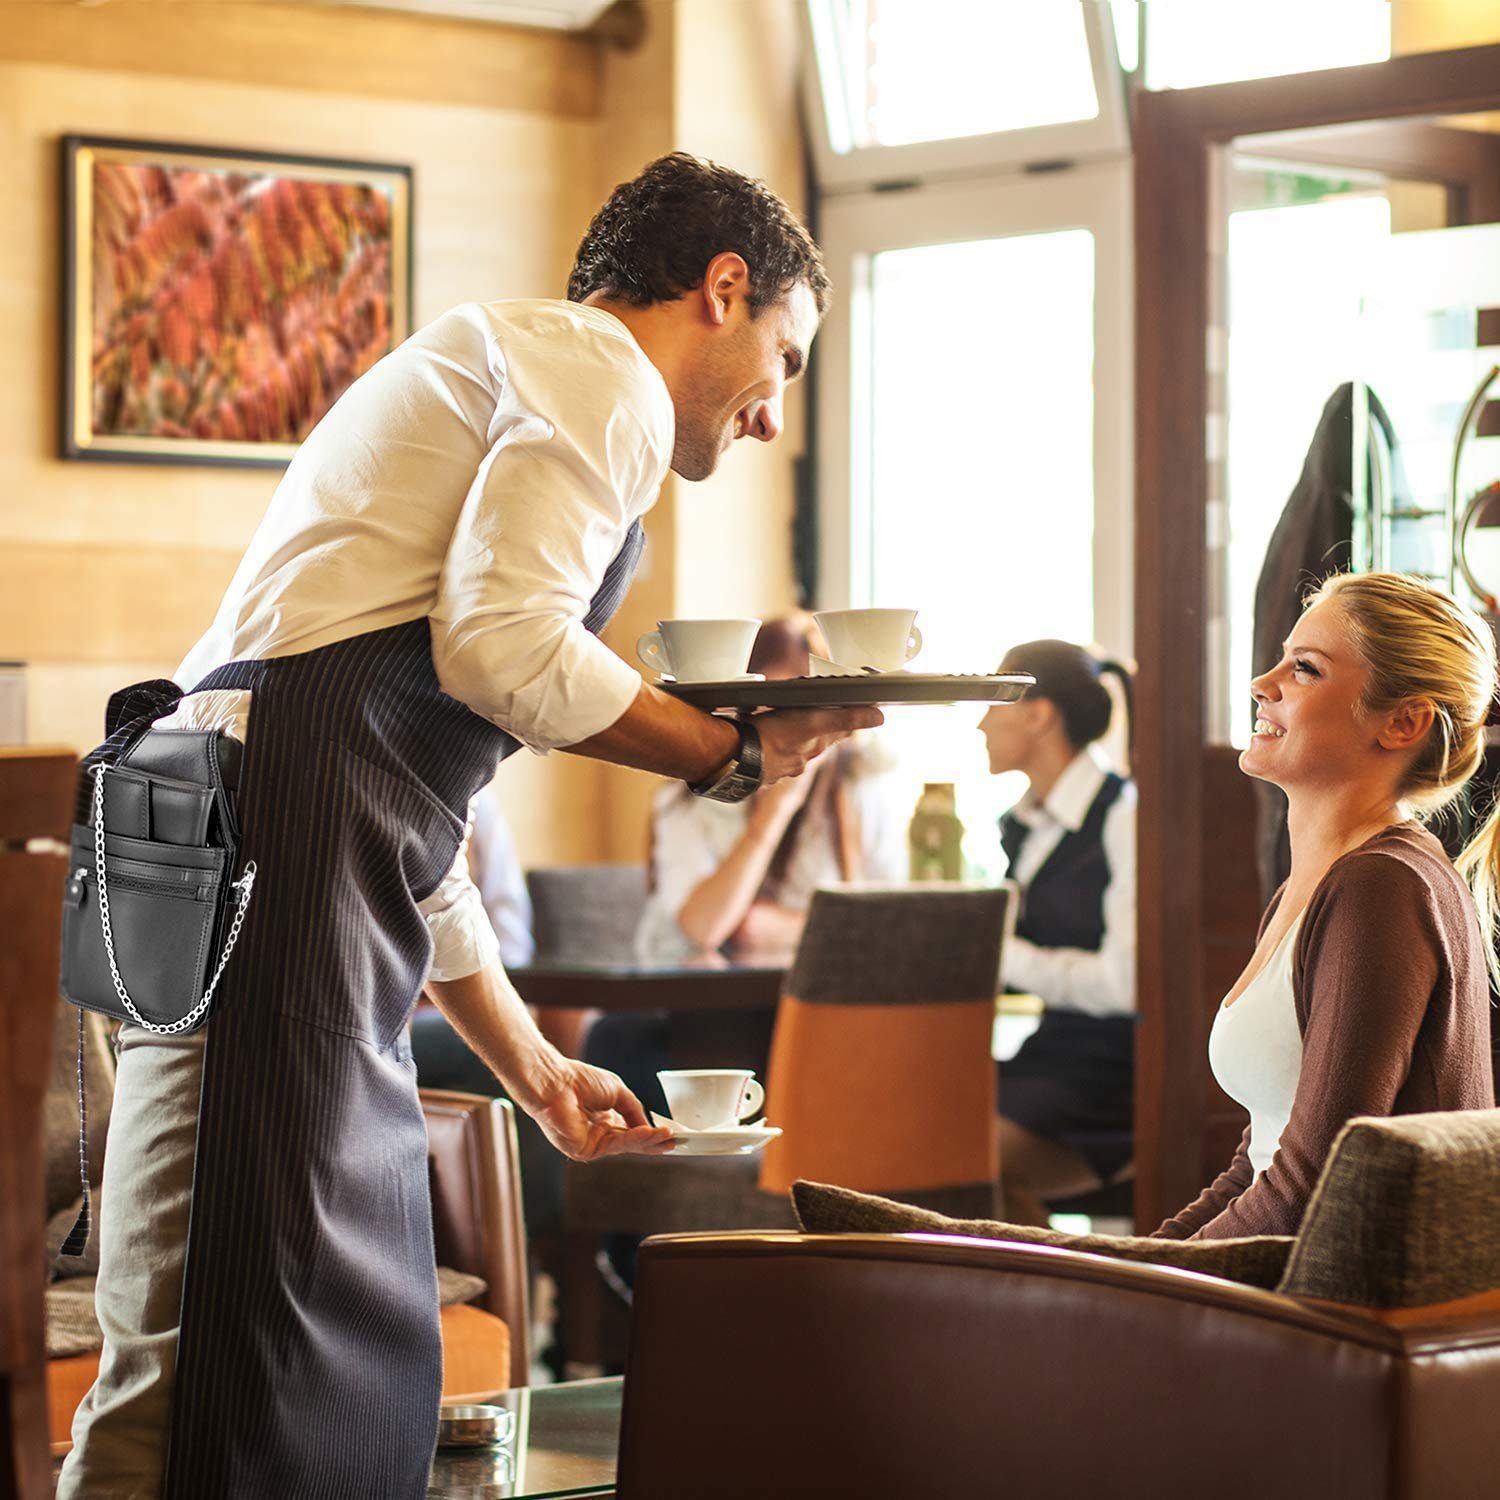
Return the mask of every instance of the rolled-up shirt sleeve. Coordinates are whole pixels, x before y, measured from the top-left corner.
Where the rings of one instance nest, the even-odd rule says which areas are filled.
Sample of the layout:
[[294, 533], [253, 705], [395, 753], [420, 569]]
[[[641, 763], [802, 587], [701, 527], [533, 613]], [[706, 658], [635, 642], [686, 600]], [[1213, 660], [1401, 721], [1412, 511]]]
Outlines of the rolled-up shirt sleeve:
[[466, 498], [446, 556], [430, 621], [435, 671], [444, 690], [540, 753], [578, 743], [611, 726], [627, 711], [641, 687], [641, 676], [584, 628], [591, 599], [632, 524], [652, 504], [670, 461], [673, 411], [665, 387], [637, 349], [628, 356], [587, 343], [540, 354], [523, 346], [507, 350], [491, 444]]
[[500, 946], [479, 891], [469, 874], [468, 845], [473, 828], [472, 817], [452, 866], [434, 892], [418, 904], [433, 943], [428, 979], [449, 982], [478, 972], [499, 956]]

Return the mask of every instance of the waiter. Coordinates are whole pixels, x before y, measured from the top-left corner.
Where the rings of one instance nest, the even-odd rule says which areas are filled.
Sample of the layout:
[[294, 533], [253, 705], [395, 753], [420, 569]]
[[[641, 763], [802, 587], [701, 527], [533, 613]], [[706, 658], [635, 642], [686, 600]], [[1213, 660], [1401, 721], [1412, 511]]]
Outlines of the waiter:
[[697, 794], [732, 800], [792, 774], [834, 741], [881, 718], [876, 710], [776, 712], [751, 727], [700, 713], [650, 686], [596, 639], [622, 600], [642, 551], [642, 525], [669, 467], [688, 481], [706, 479], [734, 439], [778, 437], [784, 386], [802, 371], [830, 289], [817, 247], [789, 210], [759, 182], [676, 153], [616, 190], [587, 230], [563, 301], [518, 301], [459, 306], [418, 333], [353, 384], [301, 447], [278, 488], [210, 628], [169, 684], [141, 685], [130, 721], [89, 759], [105, 759], [147, 725], [223, 729], [245, 744], [238, 800], [244, 858], [258, 864], [255, 901], [206, 1027], [171, 1037], [123, 1027], [101, 1218], [97, 1308], [105, 1340], [97, 1382], [80, 1407], [58, 1495], [189, 1500], [414, 1500], [424, 1494], [436, 1433], [442, 1369], [423, 1125], [406, 1026], [425, 981], [441, 1010], [558, 1148], [578, 1160], [669, 1146], [616, 1076], [563, 1057], [541, 1038], [505, 975], [464, 862], [465, 808], [512, 749], [565, 750], [685, 780]]

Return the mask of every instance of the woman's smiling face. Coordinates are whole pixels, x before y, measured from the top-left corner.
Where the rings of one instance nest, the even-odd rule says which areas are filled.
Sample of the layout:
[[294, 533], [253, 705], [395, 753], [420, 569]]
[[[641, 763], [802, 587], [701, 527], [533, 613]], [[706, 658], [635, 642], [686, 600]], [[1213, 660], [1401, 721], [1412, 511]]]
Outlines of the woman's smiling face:
[[1370, 669], [1356, 649], [1342, 609], [1335, 598], [1317, 603], [1302, 615], [1285, 645], [1282, 661], [1250, 684], [1257, 706], [1255, 733], [1239, 760], [1242, 771], [1286, 788], [1344, 783], [1367, 776], [1385, 757], [1363, 705]]

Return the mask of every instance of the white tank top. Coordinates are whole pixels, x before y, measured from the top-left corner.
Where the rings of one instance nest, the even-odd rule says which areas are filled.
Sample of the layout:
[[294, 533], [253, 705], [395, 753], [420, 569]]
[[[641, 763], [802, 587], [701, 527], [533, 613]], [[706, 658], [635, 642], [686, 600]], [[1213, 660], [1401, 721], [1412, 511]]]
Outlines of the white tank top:
[[1250, 1112], [1249, 1158], [1257, 1176], [1266, 1169], [1275, 1154], [1292, 1109], [1301, 1069], [1302, 1039], [1295, 1009], [1292, 978], [1293, 953], [1302, 918], [1300, 914], [1261, 971], [1232, 1004], [1219, 1006], [1209, 1038], [1209, 1061], [1215, 1078], [1226, 1093]]

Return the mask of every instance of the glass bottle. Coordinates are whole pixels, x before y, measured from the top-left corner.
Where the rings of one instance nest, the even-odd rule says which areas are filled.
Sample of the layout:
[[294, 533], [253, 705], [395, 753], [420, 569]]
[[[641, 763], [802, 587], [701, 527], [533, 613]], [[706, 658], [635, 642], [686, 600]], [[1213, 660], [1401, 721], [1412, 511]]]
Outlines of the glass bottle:
[[957, 814], [955, 786], [951, 783], [927, 783], [917, 803], [909, 828], [910, 872], [912, 881], [961, 880], [963, 873], [963, 825]]

